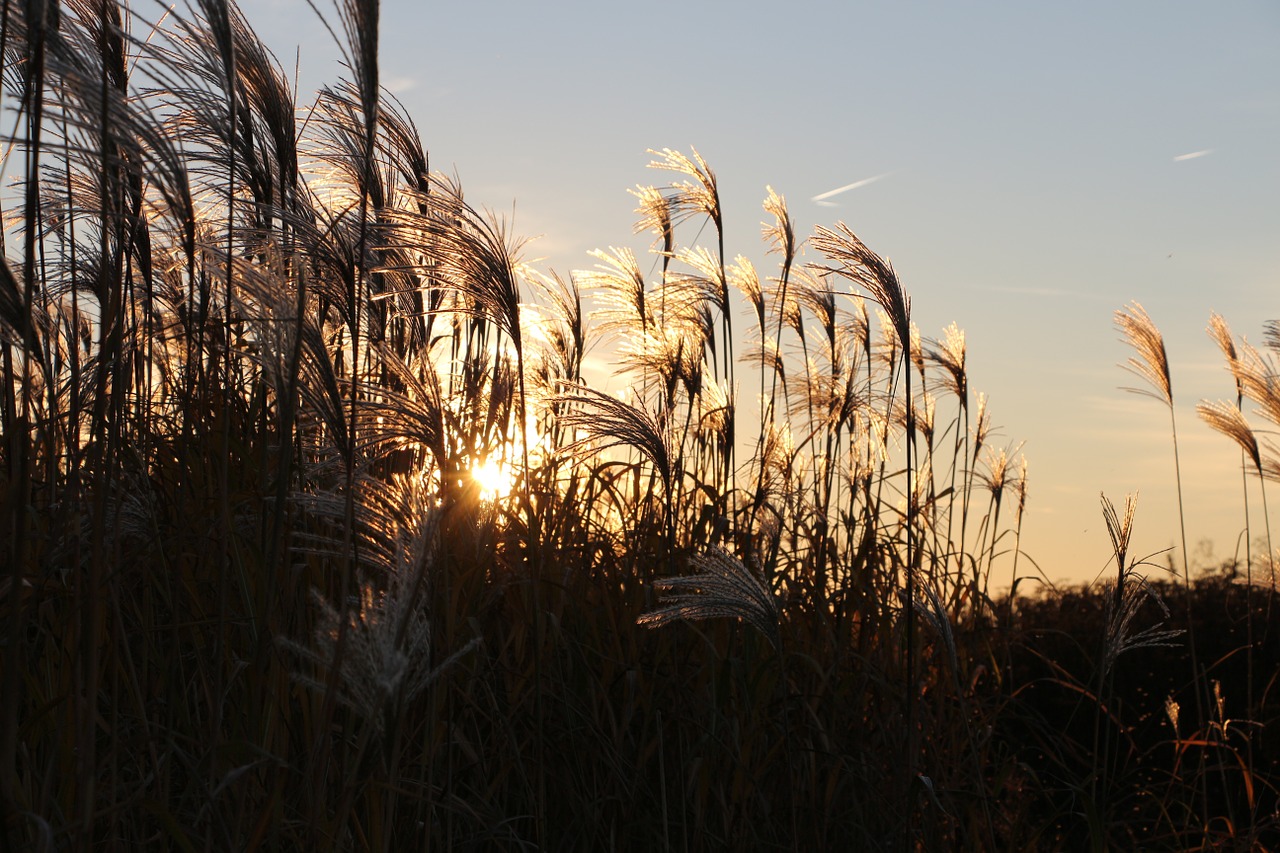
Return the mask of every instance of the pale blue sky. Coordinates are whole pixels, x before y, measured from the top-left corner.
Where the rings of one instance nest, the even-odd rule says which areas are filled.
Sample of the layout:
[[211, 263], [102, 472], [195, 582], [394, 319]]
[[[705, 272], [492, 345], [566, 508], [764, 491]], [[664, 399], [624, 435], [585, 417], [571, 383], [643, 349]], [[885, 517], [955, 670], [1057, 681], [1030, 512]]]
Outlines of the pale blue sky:
[[[1024, 549], [1053, 578], [1090, 579], [1104, 568], [1109, 550], [1097, 497], [1140, 490], [1134, 550], [1145, 553], [1173, 545], [1177, 534], [1167, 413], [1161, 405], [1117, 390], [1130, 379], [1117, 367], [1129, 354], [1111, 325], [1113, 310], [1138, 299], [1164, 332], [1174, 373], [1190, 543], [1212, 537], [1219, 555], [1232, 553], [1242, 520], [1237, 452], [1193, 415], [1198, 398], [1228, 398], [1235, 390], [1204, 330], [1211, 310], [1258, 343], [1263, 322], [1280, 314], [1280, 5], [1274, 2], [876, 3], [796, 2], [482, 2], [446, 4], [383, 0], [381, 77], [414, 116], [435, 168], [457, 172], [471, 201], [514, 216], [515, 231], [540, 238], [528, 252], [561, 272], [592, 266], [587, 250], [625, 243], [641, 251], [648, 241], [631, 235], [633, 202], [626, 188], [663, 179], [645, 167], [648, 148], [698, 149], [720, 177], [729, 255], [743, 253], [766, 269], [758, 233], [766, 183], [785, 195], [803, 234], [842, 219], [895, 266], [913, 302], [913, 318], [927, 337], [954, 320], [968, 333], [971, 387], [988, 392], [1003, 441], [1024, 441], [1032, 479]], [[300, 44], [303, 92], [340, 74], [327, 36], [302, 0], [246, 1], [243, 11], [287, 67]], [[878, 174], [885, 177], [818, 204], [811, 197]]]

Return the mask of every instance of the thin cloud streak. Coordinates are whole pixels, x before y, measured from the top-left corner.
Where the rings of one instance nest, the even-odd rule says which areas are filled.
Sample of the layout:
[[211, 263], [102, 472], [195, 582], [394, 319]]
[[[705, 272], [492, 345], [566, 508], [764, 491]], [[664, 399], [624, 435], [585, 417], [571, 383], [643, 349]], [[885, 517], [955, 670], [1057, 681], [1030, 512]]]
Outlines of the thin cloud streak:
[[1172, 158], [1173, 162], [1180, 162], [1200, 158], [1213, 153], [1213, 149], [1206, 149], [1178, 155], [1177, 155]]
[[860, 180], [814, 196], [810, 200], [822, 206], [831, 207], [837, 206], [837, 203], [826, 201], [832, 197], [862, 187], [880, 180], [891, 175], [893, 173], [885, 173]]

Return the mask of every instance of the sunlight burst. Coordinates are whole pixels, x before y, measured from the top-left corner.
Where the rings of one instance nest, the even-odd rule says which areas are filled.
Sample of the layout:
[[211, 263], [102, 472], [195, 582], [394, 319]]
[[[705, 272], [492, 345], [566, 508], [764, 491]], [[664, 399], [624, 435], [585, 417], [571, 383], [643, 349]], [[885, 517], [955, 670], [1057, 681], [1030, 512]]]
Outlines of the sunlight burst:
[[495, 500], [510, 494], [514, 487], [514, 475], [510, 468], [497, 458], [489, 457], [478, 463], [471, 468], [471, 476], [474, 482], [479, 486], [482, 498], [486, 500]]

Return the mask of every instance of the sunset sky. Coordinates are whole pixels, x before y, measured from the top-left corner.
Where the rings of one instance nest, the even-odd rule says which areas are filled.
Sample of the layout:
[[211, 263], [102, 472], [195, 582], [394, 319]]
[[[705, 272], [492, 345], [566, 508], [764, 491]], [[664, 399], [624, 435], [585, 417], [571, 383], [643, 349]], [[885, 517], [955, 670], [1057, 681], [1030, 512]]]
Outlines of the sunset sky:
[[[1031, 468], [1024, 550], [1051, 579], [1090, 580], [1105, 568], [1109, 549], [1098, 498], [1140, 492], [1132, 551], [1151, 554], [1176, 544], [1177, 514], [1168, 413], [1160, 403], [1119, 390], [1134, 381], [1117, 366], [1130, 355], [1113, 326], [1113, 311], [1137, 299], [1164, 332], [1172, 366], [1190, 546], [1211, 538], [1218, 558], [1232, 555], [1243, 524], [1239, 452], [1195, 417], [1197, 400], [1234, 397], [1234, 385], [1205, 329], [1211, 310], [1223, 314], [1236, 334], [1261, 344], [1262, 323], [1280, 314], [1280, 6], [1271, 0], [1253, 2], [865, 3], [691, 0], [620, 4], [596, 2], [425, 4], [417, 0], [383, 0], [381, 79], [414, 117], [436, 169], [457, 173], [470, 201], [507, 215], [518, 233], [538, 238], [525, 254], [562, 273], [592, 266], [587, 250], [620, 244], [643, 250], [648, 238], [632, 235], [634, 204], [626, 189], [666, 176], [645, 168], [649, 148], [697, 149], [717, 172], [725, 213], [728, 255], [745, 254], [768, 273], [759, 231], [766, 184], [785, 196], [802, 235], [841, 219], [894, 265], [913, 303], [913, 319], [927, 337], [954, 321], [968, 333], [970, 386], [989, 394], [1000, 443], [1023, 443]], [[304, 0], [264, 0], [242, 4], [246, 17], [288, 69], [300, 55], [300, 97], [341, 74], [332, 41]]]

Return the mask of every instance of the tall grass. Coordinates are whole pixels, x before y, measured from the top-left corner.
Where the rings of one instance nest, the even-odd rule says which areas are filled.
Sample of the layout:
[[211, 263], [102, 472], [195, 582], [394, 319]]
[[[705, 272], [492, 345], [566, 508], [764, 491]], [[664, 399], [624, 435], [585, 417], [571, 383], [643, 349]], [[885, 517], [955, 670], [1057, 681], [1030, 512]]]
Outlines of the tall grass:
[[[1074, 848], [1151, 842], [1248, 843], [1274, 830], [1273, 745], [1238, 722], [1274, 713], [1272, 692], [1223, 677], [1215, 714], [1181, 715], [1188, 736], [1137, 729], [1187, 685], [1139, 698], [1119, 667], [1149, 665], [1155, 626], [1139, 627], [1131, 562], [1117, 549], [1117, 585], [1103, 595], [996, 598], [992, 574], [1017, 586], [1027, 466], [1018, 449], [993, 447], [987, 397], [971, 390], [964, 334], [953, 324], [932, 341], [915, 328], [898, 273], [843, 223], [800, 240], [782, 194], [763, 199], [766, 267], [728, 250], [717, 178], [704, 158], [663, 148], [651, 163], [671, 182], [635, 189], [637, 232], [652, 237], [650, 260], [623, 245], [593, 254], [594, 269], [562, 276], [528, 267], [511, 225], [473, 206], [456, 183], [434, 173], [410, 116], [378, 84], [379, 5], [371, 0], [339, 0], [332, 25], [349, 77], [296, 104], [289, 77], [231, 2], [200, 0], [157, 19], [105, 0], [3, 5], [7, 204], [0, 297], [3, 672], [0, 676], [0, 835], [6, 849], [364, 849]], [[1237, 371], [1243, 394], [1276, 412], [1271, 361], [1247, 354]], [[1241, 649], [1279, 637], [1248, 595], [1249, 637], [1211, 654], [1202, 686]], [[611, 346], [627, 396], [606, 395], [583, 366], [589, 348]], [[1198, 601], [1236, 592], [1185, 574], [1175, 597], [1192, 620], [1209, 618]], [[738, 402], [748, 374], [762, 393], [757, 406]], [[1269, 452], [1255, 460], [1255, 476], [1275, 474]], [[1205, 410], [1238, 434], [1227, 411]], [[1175, 823], [1200, 813], [1195, 833]]]

